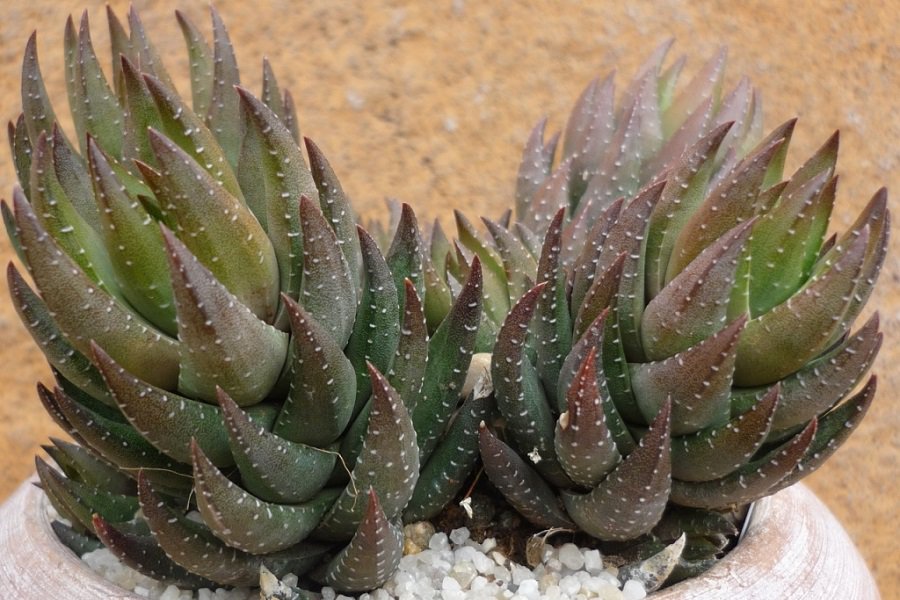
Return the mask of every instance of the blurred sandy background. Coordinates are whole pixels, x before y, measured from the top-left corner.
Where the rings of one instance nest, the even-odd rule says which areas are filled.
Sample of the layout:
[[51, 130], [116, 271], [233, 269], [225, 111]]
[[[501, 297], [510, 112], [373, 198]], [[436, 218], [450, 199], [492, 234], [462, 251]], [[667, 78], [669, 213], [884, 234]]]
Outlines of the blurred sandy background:
[[[244, 84], [258, 90], [262, 57], [269, 56], [283, 87], [291, 87], [298, 104], [301, 129], [323, 148], [362, 215], [378, 217], [388, 195], [413, 204], [423, 223], [437, 216], [450, 225], [452, 207], [495, 216], [510, 204], [517, 162], [530, 126], [545, 114], [558, 129], [580, 91], [591, 78], [618, 66], [620, 86], [658, 43], [673, 35], [677, 40], [672, 55], [689, 54], [688, 75], [723, 43], [729, 45], [728, 85], [745, 73], [762, 92], [769, 128], [792, 116], [800, 116], [788, 167], [793, 168], [837, 128], [841, 128], [840, 192], [834, 227], [843, 229], [881, 184], [900, 194], [900, 3], [827, 0], [719, 2], [508, 2], [445, 0], [432, 2], [232, 1], [217, 1], [236, 47]], [[880, 307], [886, 340], [878, 363], [879, 393], [866, 422], [829, 464], [807, 480], [844, 523], [874, 571], [885, 599], [900, 597], [900, 493], [898, 463], [900, 452], [900, 371], [894, 366], [900, 358], [900, 237], [895, 233], [880, 285], [870, 304]], [[0, 310], [0, 499], [33, 470], [33, 454], [49, 435], [58, 434], [35, 397], [34, 381], [49, 378], [41, 357], [15, 315], [3, 289]], [[59, 116], [67, 113], [61, 63], [64, 18], [87, 7], [93, 24], [93, 38], [107, 65], [104, 3], [96, 0], [14, 0], [5, 2], [0, 21], [0, 119], [13, 119], [19, 114], [19, 64], [27, 34], [37, 28], [40, 61]], [[178, 7], [209, 31], [205, 2], [135, 1], [149, 31], [183, 93], [188, 91], [182, 38], [171, 12]], [[0, 194], [8, 199], [15, 178], [7, 151], [0, 153]], [[3, 262], [13, 256], [5, 239], [0, 244]], [[109, 2], [121, 16], [128, 9], [125, 1]]]

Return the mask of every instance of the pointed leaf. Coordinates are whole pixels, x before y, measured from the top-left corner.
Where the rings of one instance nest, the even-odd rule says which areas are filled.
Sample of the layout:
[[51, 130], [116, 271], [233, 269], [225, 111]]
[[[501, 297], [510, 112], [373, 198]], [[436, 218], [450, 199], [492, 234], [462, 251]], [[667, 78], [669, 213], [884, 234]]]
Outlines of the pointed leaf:
[[608, 400], [601, 395], [605, 392], [598, 383], [597, 362], [597, 348], [593, 347], [583, 361], [566, 394], [567, 410], [560, 415], [557, 423], [554, 441], [557, 455], [561, 464], [572, 481], [581, 486], [590, 488], [596, 486], [603, 478], [621, 459], [613, 437], [606, 423], [603, 406]]
[[77, 444], [50, 437], [52, 445], [41, 446], [64, 472], [68, 478], [108, 491], [112, 494], [133, 496], [137, 493], [134, 480], [87, 448]]
[[673, 356], [711, 336], [724, 326], [728, 318], [728, 307], [740, 259], [751, 233], [754, 220], [750, 220], [736, 226], [707, 249], [659, 293], [646, 307], [641, 324], [641, 331], [645, 355], [651, 360], [660, 360]]
[[671, 501], [677, 504], [690, 507], [722, 510], [731, 506], [745, 504], [770, 494], [772, 489], [800, 463], [811, 444], [816, 431], [816, 421], [812, 420], [808, 426], [795, 436], [774, 450], [719, 479], [701, 482], [685, 482], [674, 480], [672, 487]]
[[345, 592], [360, 592], [377, 588], [386, 582], [396, 569], [403, 554], [403, 530], [388, 518], [378, 501], [378, 496], [373, 488], [369, 488], [367, 505], [365, 515], [351, 541], [326, 567], [325, 582], [335, 590]]
[[202, 34], [190, 19], [181, 11], [176, 10], [175, 14], [182, 32], [188, 52], [192, 98], [192, 106], [195, 113], [202, 115], [207, 113], [211, 102], [214, 77], [214, 60], [213, 51]]
[[493, 484], [514, 509], [531, 522], [539, 526], [548, 528], [559, 527], [570, 529], [573, 525], [550, 485], [510, 447], [500, 440], [482, 423], [479, 430], [479, 449], [484, 465], [485, 472]]
[[265, 501], [287, 504], [294, 504], [308, 500], [325, 486], [337, 460], [336, 452], [290, 441], [269, 431], [270, 426], [260, 420], [254, 421], [225, 393], [219, 389], [218, 398], [229, 436], [229, 447], [240, 472], [243, 485], [254, 495]]
[[192, 443], [193, 469], [198, 509], [204, 521], [216, 536], [230, 546], [252, 554], [267, 554], [288, 548], [303, 540], [313, 531], [339, 494], [339, 489], [326, 490], [304, 504], [278, 504], [264, 501], [243, 490], [227, 478], [204, 454], [196, 443]]
[[672, 444], [672, 473], [675, 480], [690, 481], [707, 481], [723, 477], [746, 464], [754, 455], [764, 442], [771, 428], [779, 397], [779, 387], [775, 386], [747, 412], [733, 418], [727, 424], [703, 430], [691, 435], [674, 438]]
[[283, 295], [290, 319], [292, 334], [292, 346], [291, 359], [292, 365], [290, 390], [275, 425], [274, 433], [291, 441], [318, 446], [324, 446], [337, 440], [345, 429], [352, 416], [356, 395], [356, 378], [354, 367], [322, 324], [301, 306]]
[[368, 365], [373, 391], [372, 404], [366, 436], [360, 455], [352, 472], [350, 482], [325, 518], [318, 532], [324, 539], [348, 539], [365, 518], [365, 506], [359, 497], [365, 490], [374, 489], [380, 499], [386, 518], [392, 520], [398, 517], [411, 498], [419, 475], [420, 462], [416, 444], [417, 435], [406, 407], [387, 381], [373, 366]]
[[533, 129], [525, 145], [517, 176], [515, 197], [516, 215], [518, 220], [523, 220], [529, 212], [531, 203], [534, 194], [551, 172], [553, 159], [560, 134], [553, 135], [548, 142], [544, 144], [544, 135], [547, 121], [544, 117]]
[[52, 127], [57, 120], [46, 90], [38, 61], [36, 38], [36, 32], [33, 32], [27, 41], [23, 59], [21, 81], [21, 95], [24, 118], [28, 139], [37, 140], [41, 133], [50, 134]]
[[418, 438], [418, 446], [423, 462], [430, 455], [454, 409], [458, 403], [459, 397], [475, 347], [477, 333], [482, 315], [482, 273], [479, 259], [474, 257], [471, 271], [450, 312], [429, 340], [424, 381], [421, 393], [412, 413]]
[[398, 291], [391, 272], [376, 243], [363, 228], [358, 227], [358, 234], [363, 257], [364, 283], [354, 324], [354, 328], [344, 352], [354, 367], [356, 374], [356, 409], [360, 408], [370, 395], [371, 389], [366, 364], [370, 361], [379, 371], [387, 372], [397, 349], [401, 329]]
[[637, 447], [596, 487], [589, 494], [579, 495], [568, 492], [563, 492], [563, 500], [570, 517], [582, 530], [602, 540], [630, 540], [649, 532], [659, 520], [666, 506], [671, 487], [670, 450], [669, 428], [671, 413], [671, 404], [666, 402]]
[[[570, 297], [571, 312], [577, 315], [592, 284], [598, 271], [598, 262], [604, 249], [607, 238], [613, 225], [617, 223], [625, 198], [620, 198], [611, 204], [591, 221], [591, 228], [587, 234], [583, 247], [571, 266], [570, 283], [571, 288]], [[608, 265], [603, 268], [601, 272], [605, 272], [609, 269]], [[618, 262], [620, 253], [614, 258]], [[613, 248], [608, 251], [613, 253]], [[605, 263], [609, 262], [604, 258]]]
[[95, 340], [114, 353], [124, 366], [149, 382], [165, 387], [174, 387], [178, 371], [178, 344], [145, 322], [117, 300], [95, 285], [60, 249], [40, 225], [29, 204], [23, 198], [14, 197], [17, 225], [33, 278], [55, 320], [71, 344], [83, 354], [90, 355], [90, 340]]
[[455, 209], [454, 214], [460, 243], [480, 258], [483, 269], [484, 283], [484, 303], [485, 313], [493, 322], [498, 323], [502, 321], [509, 309], [510, 292], [507, 285], [507, 276], [502, 259], [498, 251], [487, 242], [468, 219], [459, 211]]
[[300, 201], [300, 219], [303, 242], [303, 271], [299, 302], [316, 321], [326, 328], [339, 347], [343, 348], [351, 335], [357, 308], [356, 290], [353, 277], [333, 231], [314, 202], [302, 195]]
[[224, 24], [217, 10], [211, 4], [210, 9], [213, 27], [214, 73], [209, 109], [206, 114], [206, 123], [217, 139], [230, 165], [234, 168], [237, 163], [243, 132], [240, 126], [240, 113], [239, 102], [235, 87], [240, 85], [239, 71], [233, 48]]
[[170, 89], [175, 90], [175, 87], [162, 62], [159, 54], [147, 35], [142, 22], [136, 9], [131, 5], [127, 15], [130, 31], [131, 47], [136, 57], [141, 71], [153, 76]]

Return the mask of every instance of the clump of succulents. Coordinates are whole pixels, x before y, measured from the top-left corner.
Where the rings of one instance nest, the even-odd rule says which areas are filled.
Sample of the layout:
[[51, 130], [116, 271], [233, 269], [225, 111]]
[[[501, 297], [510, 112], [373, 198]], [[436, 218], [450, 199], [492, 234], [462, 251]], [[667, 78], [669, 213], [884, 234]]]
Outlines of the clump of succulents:
[[212, 47], [185, 16], [177, 15], [190, 55], [191, 101], [181, 99], [133, 10], [126, 26], [109, 10], [113, 60], [108, 80], [91, 45], [87, 19], [66, 26], [65, 65], [75, 142], [58, 126], [30, 38], [23, 66], [23, 114], [8, 128], [19, 186], [2, 212], [11, 239], [37, 290], [11, 264], [7, 275], [14, 305], [55, 371], [56, 387], [38, 387], [44, 406], [77, 443], [56, 440], [46, 448], [59, 470], [37, 459], [42, 488], [69, 525], [54, 524], [59, 537], [79, 553], [103, 543], [127, 564], [158, 579], [189, 586], [252, 584], [263, 573], [304, 573], [343, 592], [372, 589], [389, 577], [403, 553], [399, 523], [435, 517], [464, 487], [479, 457], [492, 484], [515, 509], [539, 527], [580, 530], [602, 540], [629, 544], [639, 566], [622, 572], [655, 574], [648, 587], [707, 568], [737, 531], [727, 511], [779, 490], [816, 469], [855, 428], [874, 396], [874, 376], [855, 395], [881, 344], [877, 315], [853, 331], [884, 259], [889, 228], [885, 191], [879, 192], [845, 234], [827, 237], [836, 190], [837, 134], [786, 181], [781, 181], [793, 120], [762, 136], [760, 102], [746, 80], [722, 95], [723, 54], [714, 58], [684, 87], [675, 86], [684, 60], [663, 69], [664, 46], [615, 102], [612, 79], [590, 83], [569, 119], [561, 149], [540, 123], [528, 141], [516, 186], [516, 215], [484, 221], [487, 235], [457, 213], [458, 240], [450, 241], [437, 224], [426, 241], [409, 206], [401, 207], [390, 227], [359, 227], [334, 171], [316, 145], [300, 136], [291, 94], [282, 93], [266, 61], [260, 99], [243, 88], [225, 28], [214, 10]]
[[60, 536], [81, 552], [101, 541], [125, 563], [160, 580], [191, 586], [253, 584], [264, 566], [276, 574], [307, 572], [338, 590], [353, 591], [375, 588], [392, 573], [402, 553], [401, 514], [434, 514], [456, 493], [477, 460], [477, 426], [491, 408], [486, 398], [472, 396], [459, 405], [481, 315], [481, 273], [476, 261], [456, 295], [442, 297], [438, 312], [425, 284], [431, 268], [412, 210], [405, 207], [399, 228], [383, 252], [356, 220], [335, 174], [319, 149], [305, 138], [309, 167], [302, 153], [292, 97], [280, 91], [269, 64], [264, 61], [261, 99], [242, 88], [226, 29], [214, 9], [212, 47], [184, 15], [177, 15], [190, 54], [191, 102], [180, 98], [134, 10], [127, 17], [130, 31], [109, 11], [113, 58], [109, 80], [97, 60], [85, 14], [78, 29], [70, 18], [65, 31], [66, 84], [77, 138], [71, 141], [58, 124], [39, 70], [34, 35], [27, 44], [23, 68], [23, 112], [8, 130], [20, 185], [2, 212], [10, 236], [37, 289], [36, 293], [11, 263], [7, 279], [14, 305], [55, 371], [56, 389], [38, 388], [47, 410], [78, 444], [57, 441], [46, 449], [63, 472], [37, 459], [41, 486], [70, 527], [55, 525]]
[[498, 222], [485, 219], [486, 236], [458, 213], [459, 242], [451, 247], [435, 245], [435, 260], [444, 255], [448, 272], [464, 269], [468, 255], [479, 257], [484, 273], [485, 305], [483, 327], [496, 336], [491, 367], [495, 399], [502, 419], [481, 428], [480, 451], [489, 480], [522, 515], [539, 526], [580, 530], [605, 541], [640, 541], [639, 557], [689, 534], [682, 557], [674, 552], [666, 573], [678, 564], [681, 576], [707, 568], [737, 530], [722, 514], [789, 486], [818, 468], [855, 429], [874, 397], [874, 376], [853, 396], [881, 345], [877, 314], [853, 332], [851, 328], [872, 290], [886, 253], [889, 225], [885, 190], [879, 190], [846, 233], [827, 237], [836, 192], [837, 133], [788, 179], [782, 174], [794, 119], [761, 136], [760, 99], [744, 79], [730, 93], [722, 95], [723, 52], [706, 64], [685, 87], [675, 86], [684, 61], [662, 68], [668, 44], [656, 52], [615, 104], [612, 76], [588, 85], [568, 120], [560, 152], [557, 135], [544, 140], [545, 121], [537, 125], [526, 146], [517, 181], [515, 222], [508, 213]]

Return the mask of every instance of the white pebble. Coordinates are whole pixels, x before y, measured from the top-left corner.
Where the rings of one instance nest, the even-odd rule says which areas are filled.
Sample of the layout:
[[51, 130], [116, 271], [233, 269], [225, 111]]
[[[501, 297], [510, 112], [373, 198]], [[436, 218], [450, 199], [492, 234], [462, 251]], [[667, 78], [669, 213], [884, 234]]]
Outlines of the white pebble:
[[584, 566], [584, 556], [582, 553], [581, 549], [572, 543], [567, 543], [559, 548], [559, 559], [562, 564], [573, 571], [577, 571]]
[[470, 533], [467, 527], [463, 527], [456, 529], [452, 530], [449, 536], [450, 541], [455, 544], [460, 545], [470, 538]]
[[593, 575], [603, 571], [603, 564], [602, 557], [599, 551], [595, 549], [587, 550], [583, 553], [584, 563], [583, 568]]
[[643, 583], [637, 580], [628, 580], [625, 584], [622, 590], [624, 596], [626, 600], [641, 600], [647, 596]]

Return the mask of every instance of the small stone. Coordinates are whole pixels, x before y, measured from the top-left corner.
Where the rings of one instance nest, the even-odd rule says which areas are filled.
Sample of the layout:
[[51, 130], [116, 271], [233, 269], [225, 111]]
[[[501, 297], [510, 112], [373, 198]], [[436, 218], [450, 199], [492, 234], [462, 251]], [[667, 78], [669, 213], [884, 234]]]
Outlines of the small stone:
[[458, 562], [450, 569], [450, 577], [456, 580], [463, 589], [468, 588], [471, 583], [479, 573], [471, 562]]
[[411, 523], [403, 527], [404, 541], [404, 555], [416, 554], [428, 547], [431, 538], [435, 532], [434, 526], [430, 523], [426, 521], [419, 521], [421, 522]]
[[574, 543], [566, 543], [559, 548], [559, 559], [562, 564], [569, 569], [576, 571], [580, 569], [584, 566], [584, 556], [579, 548]]
[[511, 567], [512, 581], [513, 585], [519, 585], [526, 580], [533, 579], [534, 575], [531, 570], [523, 566], [514, 563]]
[[505, 565], [507, 561], [507, 557], [500, 552], [494, 551], [490, 555], [496, 564], [501, 565]]
[[439, 532], [432, 535], [428, 543], [428, 548], [438, 552], [444, 550], [449, 549], [449, 543], [448, 538], [446, 534], [442, 532]]
[[583, 553], [584, 561], [583, 568], [592, 574], [597, 574], [603, 571], [604, 567], [602, 557], [599, 551], [595, 549], [587, 550]]
[[538, 600], [540, 597], [539, 583], [534, 579], [525, 579], [519, 583], [517, 590], [517, 594], [529, 599], [530, 600]]
[[622, 590], [625, 600], [641, 600], [647, 596], [647, 594], [643, 584], [637, 580], [628, 580], [624, 585]]
[[449, 537], [450, 541], [458, 545], [462, 544], [469, 539], [470, 535], [469, 528], [463, 527], [456, 529], [452, 530]]
[[581, 588], [581, 582], [574, 576], [569, 575], [562, 578], [559, 583], [560, 590], [567, 596], [573, 597], [578, 593]]

